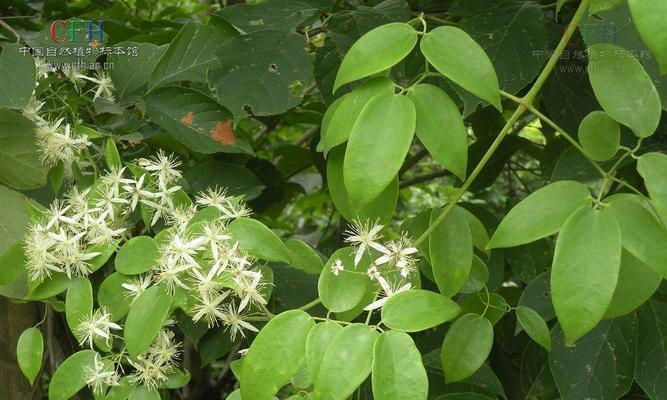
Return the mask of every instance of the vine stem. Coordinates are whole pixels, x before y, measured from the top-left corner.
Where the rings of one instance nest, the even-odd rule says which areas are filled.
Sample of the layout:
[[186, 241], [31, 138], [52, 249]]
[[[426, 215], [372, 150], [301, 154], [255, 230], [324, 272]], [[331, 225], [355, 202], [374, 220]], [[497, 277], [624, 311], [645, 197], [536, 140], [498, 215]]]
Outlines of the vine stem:
[[299, 310], [305, 311], [316, 306], [320, 304], [321, 302], [320, 298], [318, 298], [298, 308], [298, 310]]
[[582, 0], [577, 10], [555, 50], [542, 71], [529, 91], [521, 100], [517, 108], [501, 130], [496, 138], [470, 175], [465, 181], [455, 196], [455, 198], [446, 205], [443, 210], [424, 232], [414, 241], [414, 246], [421, 244], [437, 227], [453, 209], [490, 159], [510, 130], [523, 114], [532, 103], [553, 70], [575, 31], [580, 21], [584, 16], [589, 4], [589, 0]]

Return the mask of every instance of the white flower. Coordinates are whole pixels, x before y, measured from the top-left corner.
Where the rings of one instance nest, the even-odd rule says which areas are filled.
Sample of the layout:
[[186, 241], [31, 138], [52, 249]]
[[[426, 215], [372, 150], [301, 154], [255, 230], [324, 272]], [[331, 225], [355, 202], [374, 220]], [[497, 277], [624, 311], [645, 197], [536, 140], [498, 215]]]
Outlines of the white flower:
[[119, 192], [119, 188], [121, 184], [124, 181], [123, 174], [126, 168], [124, 167], [119, 168], [115, 167], [110, 169], [107, 173], [101, 177], [101, 180], [108, 188], [109, 193], [113, 196], [118, 196]]
[[397, 288], [396, 286], [389, 284], [383, 277], [379, 276], [377, 279], [380, 284], [383, 294], [380, 299], [373, 302], [364, 308], [364, 310], [369, 311], [381, 308], [388, 299], [392, 296], [398, 293], [409, 290], [412, 284], [408, 283]]
[[86, 342], [92, 350], [95, 337], [103, 339], [108, 344], [112, 335], [110, 330], [118, 330], [122, 329], [119, 325], [111, 321], [111, 314], [106, 312], [106, 311], [103, 307], [96, 310], [92, 313], [81, 320], [75, 330], [79, 339], [79, 344], [83, 346]]
[[224, 315], [223, 322], [230, 331], [230, 339], [235, 342], [236, 335], [240, 333], [244, 338], [245, 336], [244, 329], [249, 330], [254, 332], [258, 332], [259, 330], [249, 323], [244, 320], [244, 316], [242, 315], [240, 310], [237, 309], [233, 302], [226, 307]]
[[96, 352], [92, 366], [84, 366], [84, 375], [86, 383], [96, 395], [102, 395], [107, 387], [113, 387], [119, 385], [120, 376], [114, 369], [108, 368], [106, 363], [98, 358], [99, 355]]
[[231, 236], [227, 235], [224, 223], [217, 221], [207, 221], [202, 224], [202, 234], [195, 240], [202, 245], [209, 245], [211, 250], [212, 256], [214, 260], [218, 260], [219, 256], [220, 248], [226, 241], [231, 239]]
[[415, 260], [411, 255], [418, 252], [417, 248], [411, 247], [410, 240], [406, 237], [402, 236], [399, 240], [388, 242], [387, 246], [376, 247], [383, 255], [378, 258], [374, 261], [374, 265], [383, 265], [388, 263], [396, 266], [403, 277], [407, 277], [414, 268]]
[[63, 201], [59, 200], [55, 200], [50, 206], [48, 213], [49, 219], [45, 229], [49, 229], [53, 227], [58, 227], [60, 222], [63, 222], [71, 224], [75, 224], [77, 223], [73, 218], [66, 216], [67, 211], [71, 208], [68, 204], [66, 207]]
[[220, 303], [228, 296], [229, 292], [224, 292], [221, 294], [212, 298], [207, 295], [203, 295], [200, 299], [200, 303], [195, 306], [193, 310], [195, 314], [192, 321], [197, 322], [203, 318], [205, 319], [209, 328], [219, 325], [217, 323], [225, 318], [224, 310]]
[[122, 187], [130, 196], [130, 210], [134, 211], [139, 201], [142, 197], [145, 198], [152, 197], [153, 193], [149, 191], [143, 189], [145, 174], [142, 174], [140, 178], [136, 180], [132, 179], [122, 179], [124, 184]]
[[369, 247], [378, 250], [384, 248], [381, 244], [377, 243], [377, 240], [381, 237], [380, 232], [384, 226], [382, 225], [368, 222], [364, 223], [358, 220], [352, 222], [353, 223], [350, 229], [346, 232], [347, 234], [346, 242], [350, 243], [356, 247], [355, 252], [355, 260], [354, 258], [355, 267], [359, 263], [364, 253]]
[[196, 199], [196, 203], [201, 206], [204, 207], [212, 206], [217, 208], [221, 211], [223, 211], [224, 206], [228, 203], [229, 199], [226, 194], [226, 190], [216, 187], [214, 188], [208, 188], [205, 192], [201, 192], [197, 195]]
[[89, 79], [85, 74], [81, 73], [83, 70], [79, 68], [74, 64], [65, 64], [60, 68], [63, 74], [68, 80], [74, 84], [77, 90], [83, 85], [83, 81]]
[[180, 166], [180, 162], [172, 155], [167, 156], [161, 149], [157, 154], [150, 159], [140, 159], [138, 164], [158, 178], [158, 187], [164, 188], [168, 183], [182, 177], [181, 172], [176, 169]]
[[151, 346], [136, 357], [136, 359], [128, 358], [127, 361], [136, 369], [129, 377], [129, 381], [133, 383], [141, 383], [150, 390], [156, 390], [160, 384], [168, 379], [168, 377], [180, 356], [179, 347], [179, 343], [175, 342], [173, 332], [166, 330], [162, 330], [158, 335]]
[[244, 202], [239, 199], [235, 200], [231, 199], [227, 201], [227, 204], [220, 209], [225, 219], [235, 219], [239, 218], [246, 217], [252, 214], [252, 211], [248, 208]]
[[142, 276], [130, 280], [120, 285], [129, 292], [124, 295], [130, 298], [130, 304], [133, 304], [136, 299], [147, 289], [149, 288], [152, 282], [152, 278], [149, 276]]
[[344, 270], [344, 266], [341, 260], [337, 258], [331, 266], [331, 272], [332, 272], [334, 276], [338, 276], [339, 272], [340, 272]]
[[103, 72], [98, 72], [96, 78], [87, 77], [86, 75], [81, 78], [94, 83], [97, 85], [93, 99], [94, 100], [100, 97], [108, 100], [112, 102], [114, 101], [114, 97], [113, 92], [115, 89], [113, 82], [111, 78], [107, 73]]
[[235, 283], [236, 283], [241, 294], [241, 301], [238, 308], [239, 312], [245, 309], [249, 305], [255, 304], [262, 305], [266, 305], [267, 302], [260, 292], [263, 286], [261, 283], [262, 274], [258, 272], [248, 271], [248, 274], [239, 276], [234, 278]]
[[178, 264], [172, 257], [167, 257], [164, 261], [159, 264], [156, 271], [156, 275], [155, 279], [157, 283], [165, 282], [165, 283], [172, 294], [178, 286], [189, 291], [189, 288], [182, 280], [183, 276], [181, 276], [183, 272], [190, 270], [192, 268], [192, 264]]

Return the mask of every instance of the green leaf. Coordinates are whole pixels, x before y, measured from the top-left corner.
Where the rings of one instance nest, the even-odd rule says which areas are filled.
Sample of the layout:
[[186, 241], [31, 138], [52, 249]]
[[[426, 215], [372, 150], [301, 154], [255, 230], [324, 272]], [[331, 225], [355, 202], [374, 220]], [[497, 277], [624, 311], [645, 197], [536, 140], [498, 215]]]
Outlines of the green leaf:
[[319, 323], [311, 329], [306, 342], [306, 363], [311, 379], [315, 379], [318, 375], [321, 364], [326, 350], [334, 338], [343, 328], [339, 323], [332, 321], [326, 321]]
[[0, 42], [0, 76], [4, 77], [0, 81], [0, 108], [22, 109], [29, 101], [35, 88], [36, 76], [36, 70], [34, 58], [30, 53], [26, 54], [21, 54], [21, 45], [12, 43]]
[[532, 309], [524, 306], [519, 306], [516, 310], [516, 315], [519, 323], [529, 336], [536, 342], [548, 351], [551, 351], [551, 338], [549, 329], [546, 323], [538, 313]]
[[632, 129], [636, 136], [641, 137], [651, 136], [657, 128], [661, 117], [661, 101], [657, 91], [652, 81], [638, 60], [633, 57], [630, 52], [620, 47], [608, 44], [598, 44], [588, 48], [589, 58], [588, 70], [590, 81], [597, 99], [602, 107], [610, 117]]
[[457, 106], [441, 88], [428, 84], [420, 84], [413, 87], [408, 93], [408, 97], [413, 101], [416, 111], [416, 133], [419, 139], [424, 145], [435, 160], [462, 180], [465, 179], [467, 164], [467, 150], [468, 134]]
[[106, 140], [105, 149], [104, 151], [106, 164], [109, 169], [117, 168], [118, 169], [122, 167], [122, 162], [116, 146], [113, 139], [110, 138]]
[[662, 277], [637, 258], [624, 249], [622, 252], [618, 281], [610, 304], [604, 316], [605, 319], [616, 318], [627, 314], [635, 310], [647, 301], [656, 291], [659, 287], [662, 281]]
[[125, 376], [126, 377], [121, 378], [118, 386], [113, 387], [109, 390], [103, 400], [126, 400], [129, 396], [136, 388], [136, 383], [129, 383], [129, 377]]
[[664, 178], [667, 174], [667, 155], [660, 153], [653, 152], [645, 154], [640, 157], [637, 163], [637, 170], [644, 180], [644, 184], [649, 194], [653, 206], [663, 222], [663, 227], [667, 220], [667, 182]]
[[72, 281], [67, 290], [65, 301], [65, 312], [67, 323], [70, 329], [74, 334], [78, 341], [82, 338], [76, 333], [76, 329], [84, 318], [92, 314], [93, 310], [93, 295], [91, 282], [86, 278], [78, 278], [73, 280]]
[[290, 253], [285, 245], [276, 234], [263, 224], [255, 219], [247, 218], [237, 218], [229, 224], [228, 228], [230, 233], [234, 239], [239, 242], [239, 248], [258, 258], [269, 261], [277, 261], [286, 263], [290, 263]]
[[[368, 265], [368, 260], [363, 258], [355, 268], [354, 262], [354, 249], [351, 247], [347, 247], [338, 250], [332, 254], [321, 273], [318, 282], [318, 292], [323, 305], [332, 312], [341, 312], [349, 310], [361, 303], [367, 291], [368, 286], [370, 282], [368, 278], [364, 273]], [[331, 267], [338, 259], [342, 263], [344, 270], [339, 272], [335, 276]]]
[[589, 14], [597, 13], [599, 12], [608, 10], [613, 8], [624, 2], [626, 0], [591, 0], [589, 10]]
[[331, 198], [337, 210], [346, 220], [351, 221], [358, 219], [362, 221], [373, 221], [377, 220], [381, 223], [386, 223], [390, 220], [394, 213], [398, 199], [399, 193], [399, 183], [397, 177], [374, 199], [368, 204], [358, 207], [351, 199], [350, 194], [344, 184], [344, 166], [345, 148], [341, 146], [331, 151], [327, 159], [327, 185]]
[[531, 194], [514, 207], [502, 221], [486, 247], [488, 248], [511, 247], [532, 242], [551, 235], [557, 233], [566, 220], [579, 208], [592, 204], [592, 199], [586, 186], [578, 182], [572, 181], [558, 181], [539, 189]]
[[372, 382], [373, 399], [378, 400], [411, 400], [428, 399], [428, 380], [420, 352], [409, 335], [401, 332], [388, 331], [381, 334], [376, 340], [373, 349]]
[[667, 73], [667, 32], [661, 28], [664, 21], [667, 20], [667, 3], [659, 0], [628, 0], [629, 5], [635, 25], [643, 40], [652, 51], [653, 55], [657, 58], [660, 65], [662, 74]]
[[502, 110], [498, 80], [492, 63], [487, 54], [469, 34], [457, 27], [441, 26], [432, 30], [423, 37], [420, 44], [421, 51], [429, 62], [442, 74], [466, 90], [491, 104], [500, 111]]
[[231, 114], [214, 99], [201, 92], [191, 88], [168, 86], [153, 91], [145, 97], [148, 116], [156, 123], [193, 151], [209, 154], [219, 152], [253, 154], [252, 149], [246, 140], [236, 136], [233, 129]]
[[[151, 91], [158, 86], [179, 81], [191, 81], [204, 82], [208, 68], [216, 65], [215, 52], [229, 39], [237, 35], [236, 31], [227, 23], [219, 18], [211, 20], [210, 24], [199, 24], [192, 22], [186, 23], [160, 58], [151, 75], [148, 85]], [[136, 64], [134, 68], [140, 68]]]
[[414, 289], [398, 293], [392, 296], [386, 301], [381, 310], [382, 323], [391, 329], [408, 332], [419, 332], [439, 325], [456, 317], [460, 312], [460, 307], [450, 299], [432, 291], [418, 289]]
[[118, 321], [127, 315], [130, 307], [130, 301], [127, 295], [129, 293], [122, 285], [130, 280], [130, 277], [117, 272], [115, 272], [104, 279], [100, 285], [97, 294], [97, 299], [100, 306], [104, 306], [108, 312], [112, 314], [111, 320]]
[[477, 255], [473, 255], [470, 272], [468, 277], [466, 281], [460, 291], [462, 293], [474, 293], [480, 291], [487, 283], [489, 279], [489, 272], [488, 268], [484, 262]]
[[167, 376], [167, 380], [160, 384], [159, 389], [177, 389], [183, 387], [188, 384], [191, 378], [191, 373], [187, 370], [175, 369]]
[[362, 382], [367, 378], [371, 371], [373, 356], [373, 345], [379, 333], [366, 324], [356, 323], [344, 327], [334, 338], [326, 350], [318, 374], [314, 380], [313, 398], [317, 399], [346, 400]]
[[350, 194], [351, 201], [359, 206], [364, 206], [379, 196], [394, 179], [401, 167], [410, 147], [415, 127], [416, 112], [411, 100], [405, 96], [392, 94], [381, 94], [372, 98], [363, 108], [351, 131], [346, 150], [344, 160], [343, 173], [345, 186]]
[[344, 84], [381, 72], [395, 65], [411, 52], [417, 41], [417, 32], [408, 24], [396, 22], [380, 26], [366, 33], [354, 43], [345, 55], [337, 74], [333, 89], [334, 92]]
[[273, 115], [285, 112], [301, 103], [306, 88], [311, 84], [313, 73], [311, 58], [306, 51], [307, 44], [303, 35], [299, 33], [270, 30], [264, 30], [232, 38], [216, 53], [223, 68], [210, 71], [208, 80], [216, 88], [216, 96], [222, 105], [229, 109], [237, 119], [247, 114], [260, 115]]
[[549, 355], [549, 362], [554, 379], [563, 400], [600, 399], [619, 399], [630, 389], [635, 363], [637, 340], [636, 333], [637, 323], [634, 315], [622, 318], [603, 322], [591, 332], [579, 340], [575, 346], [566, 345], [566, 334], [557, 326], [553, 331], [553, 349]]
[[260, 400], [267, 399], [273, 399], [273, 395], [277, 393], [301, 367], [305, 359], [306, 351], [306, 341], [310, 331], [316, 324], [307, 313], [299, 310], [291, 310], [280, 314], [270, 320], [253, 341], [247, 353], [243, 358], [240, 380], [241, 394], [243, 398]]
[[594, 328], [603, 317], [611, 301], [618, 280], [621, 258], [621, 233], [618, 225], [609, 214], [584, 206], [574, 213], [565, 223], [556, 243], [551, 275], [552, 298], [556, 314], [566, 336], [568, 344], [571, 344]]
[[239, 4], [235, 4], [226, 7], [216, 13], [244, 32], [254, 32], [262, 30], [283, 30], [290, 31], [297, 27], [303, 26], [303, 24], [310, 20], [317, 14], [318, 9], [304, 2], [296, 1], [281, 1], [274, 4], [267, 3]]
[[39, 153], [36, 143], [35, 124], [16, 111], [0, 109], [0, 125], [2, 129], [0, 133], [0, 183], [7, 185], [18, 190], [34, 189], [43, 186], [47, 181], [48, 166], [43, 165], [39, 157]]
[[141, 294], [131, 306], [127, 316], [124, 328], [124, 337], [128, 352], [132, 357], [136, 356], [150, 346], [157, 335], [162, 328], [164, 322], [167, 318], [172, 301], [172, 296], [161, 286], [152, 286]]
[[13, 245], [0, 254], [0, 286], [8, 284], [13, 281], [25, 271], [27, 259], [24, 250], [23, 243], [20, 242]]
[[310, 274], [319, 274], [322, 270], [324, 266], [324, 263], [319, 253], [307, 243], [298, 239], [289, 239], [285, 241], [285, 245], [290, 253], [290, 267], [303, 271]]
[[493, 343], [493, 328], [490, 322], [486, 319], [476, 314], [466, 314], [455, 321], [447, 332], [443, 344], [441, 354], [441, 361], [445, 377], [445, 381], [448, 383], [460, 381], [470, 376], [478, 370], [487, 358], [491, 350]]
[[605, 161], [610, 159], [617, 153], [620, 143], [620, 127], [617, 122], [610, 118], [606, 113], [599, 111], [595, 111], [586, 116], [582, 121], [579, 127], [578, 136], [580, 143], [586, 154], [594, 160], [599, 161]]
[[157, 265], [159, 257], [159, 247], [157, 243], [153, 238], [146, 236], [138, 236], [131, 239], [120, 248], [115, 259], [115, 267], [118, 272], [127, 275], [136, 275], [150, 270]]
[[54, 193], [58, 193], [58, 192], [62, 185], [64, 178], [64, 163], [60, 160], [56, 165], [50, 168], [47, 174], [47, 179]]
[[[126, 54], [109, 54], [107, 57], [109, 62], [113, 62], [113, 67], [109, 72], [112, 81], [116, 90], [116, 94], [122, 99], [134, 94], [144, 94], [147, 90], [147, 84], [153, 70], [167, 48], [167, 46], [158, 46], [151, 43], [121, 42], [114, 46], [130, 49]], [[136, 47], [136, 57], [134, 53]]]
[[665, 327], [667, 323], [667, 302], [656, 298], [651, 300], [639, 310], [638, 332], [640, 332], [640, 338], [637, 342], [637, 366], [634, 376], [636, 381], [652, 400], [663, 400], [667, 389], [667, 381], [665, 377], [667, 373], [667, 331]]
[[[451, 297], [460, 291], [468, 278], [472, 263], [473, 251], [472, 239], [468, 220], [461, 208], [457, 206], [451, 211], [429, 236], [429, 249], [434, 278], [439, 290], [444, 296]], [[440, 214], [442, 210], [434, 209], [431, 215], [431, 224]]]
[[129, 396], [127, 400], [161, 400], [160, 392], [156, 390], [152, 390], [143, 385], [140, 385], [133, 390]]
[[42, 333], [38, 328], [32, 327], [23, 331], [18, 340], [16, 351], [17, 361], [22, 372], [32, 386], [41, 368], [44, 347]]
[[639, 203], [628, 199], [621, 198], [611, 201], [605, 209], [617, 223], [621, 232], [623, 248], [647, 266], [667, 280], [667, 244], [667, 232], [647, 209]]
[[75, 353], [66, 359], [63, 363], [59, 365], [52, 377], [49, 385], [48, 396], [49, 400], [67, 400], [73, 397], [80, 390], [86, 386], [86, 369], [92, 367], [97, 352], [90, 350], [84, 350]]
[[351, 92], [338, 99], [329, 107], [322, 120], [321, 129], [321, 140], [317, 147], [318, 151], [324, 152], [325, 156], [333, 148], [347, 141], [354, 125], [361, 111], [370, 99], [380, 94], [394, 93], [394, 83], [389, 79], [385, 77], [375, 77], [365, 82], [357, 87]]
[[492, 325], [496, 325], [506, 313], [509, 307], [505, 299], [500, 295], [496, 293], [489, 293], [488, 298], [485, 292], [482, 294], [474, 295], [467, 297], [464, 301], [460, 303], [462, 314], [467, 314], [472, 313], [481, 315], [485, 318], [490, 321]]
[[184, 177], [190, 185], [191, 193], [195, 193], [203, 191], [207, 189], [216, 187], [225, 188], [228, 195], [233, 196], [243, 195], [246, 200], [252, 200], [260, 196], [265, 186], [255, 173], [242, 165], [226, 163], [213, 160], [195, 164], [196, 165], [184, 172]]

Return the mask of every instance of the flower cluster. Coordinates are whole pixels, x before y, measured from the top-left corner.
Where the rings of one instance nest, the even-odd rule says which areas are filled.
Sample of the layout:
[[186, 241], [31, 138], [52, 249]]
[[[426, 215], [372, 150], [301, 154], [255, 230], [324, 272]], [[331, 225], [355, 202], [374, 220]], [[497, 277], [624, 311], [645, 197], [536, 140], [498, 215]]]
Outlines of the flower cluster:
[[[412, 256], [419, 251], [411, 245], [411, 241], [404, 233], [398, 240], [391, 240], [381, 243], [383, 225], [369, 221], [363, 222], [356, 219], [347, 232], [346, 241], [355, 247], [354, 268], [360, 263], [364, 255], [369, 254], [375, 256], [374, 261], [368, 266], [366, 273], [369, 278], [378, 282], [382, 291], [382, 297], [368, 305], [364, 310], [372, 310], [380, 308], [389, 297], [397, 293], [411, 289], [411, 283], [407, 280], [415, 270], [417, 259]], [[331, 272], [336, 276], [343, 271], [345, 271], [345, 267], [339, 258], [331, 264]]]

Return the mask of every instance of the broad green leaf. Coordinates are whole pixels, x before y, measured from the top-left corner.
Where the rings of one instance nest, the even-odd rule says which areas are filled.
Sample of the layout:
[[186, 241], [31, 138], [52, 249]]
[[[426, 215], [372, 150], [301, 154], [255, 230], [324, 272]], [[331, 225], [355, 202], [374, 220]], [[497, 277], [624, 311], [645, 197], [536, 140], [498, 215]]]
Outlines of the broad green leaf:
[[147, 84], [152, 73], [155, 67], [167, 48], [167, 46], [160, 46], [150, 43], [121, 42], [114, 45], [129, 50], [124, 54], [108, 54], [108, 61], [113, 63], [113, 67], [109, 72], [118, 96], [122, 99], [134, 94], [144, 94], [147, 90]]
[[460, 311], [460, 307], [454, 302], [448, 298], [437, 293], [426, 290], [416, 289], [398, 293], [390, 297], [381, 309], [382, 323], [391, 329], [408, 332], [419, 332], [439, 325], [456, 317]]
[[[444, 296], [451, 297], [460, 291], [468, 278], [472, 263], [473, 251], [472, 239], [468, 221], [461, 208], [457, 206], [451, 211], [429, 236], [429, 248], [431, 264], [435, 281], [440, 291]], [[431, 224], [441, 214], [441, 209], [433, 209], [431, 216]]]
[[128, 400], [161, 400], [160, 392], [156, 390], [152, 390], [143, 385], [140, 385], [133, 390], [129, 395]]
[[663, 278], [641, 261], [624, 249], [622, 253], [618, 281], [610, 304], [604, 316], [605, 319], [616, 318], [627, 314], [635, 310], [647, 301], [656, 291], [659, 287]]
[[667, 232], [647, 209], [637, 202], [622, 198], [610, 202], [605, 209], [617, 223], [621, 232], [623, 248], [647, 266], [667, 280]]
[[290, 253], [290, 267], [301, 270], [310, 274], [319, 274], [322, 270], [324, 266], [324, 263], [319, 253], [312, 247], [304, 241], [297, 239], [289, 239], [285, 241], [285, 245]]
[[229, 39], [237, 35], [236, 31], [227, 23], [219, 18], [214, 18], [207, 24], [199, 24], [192, 22], [186, 23], [160, 58], [151, 75], [148, 86], [151, 91], [157, 86], [180, 81], [195, 81], [204, 82], [208, 68], [216, 65], [217, 60], [215, 56], [216, 51]]
[[344, 84], [381, 72], [397, 64], [411, 52], [417, 41], [417, 32], [409, 25], [397, 22], [380, 26], [366, 33], [353, 44], [344, 57], [337, 74], [333, 89], [334, 92]]
[[92, 272], [96, 271], [104, 265], [108, 260], [116, 251], [118, 247], [118, 241], [110, 241], [112, 242], [95, 244], [89, 247], [88, 249], [90, 252], [94, 252], [101, 253], [88, 261], [89, 266], [89, 270]]
[[317, 375], [314, 380], [313, 400], [346, 400], [362, 382], [367, 378], [371, 371], [373, 356], [373, 345], [379, 333], [367, 325], [358, 323], [345, 326], [333, 339], [326, 350]]
[[20, 242], [13, 245], [0, 254], [0, 286], [8, 284], [14, 280], [25, 271], [27, 259], [24, 250], [23, 243]]
[[92, 286], [90, 280], [86, 278], [79, 278], [72, 280], [67, 290], [65, 301], [65, 312], [67, 323], [70, 329], [74, 334], [78, 341], [82, 338], [76, 333], [76, 329], [84, 318], [92, 314], [93, 310], [93, 295]]
[[246, 200], [252, 200], [260, 196], [265, 186], [255, 173], [242, 165], [227, 163], [213, 160], [195, 164], [192, 168], [185, 171], [183, 175], [190, 185], [191, 193], [195, 193], [203, 191], [209, 188], [221, 187], [226, 189], [228, 195], [233, 196], [244, 195]]
[[490, 322], [486, 319], [476, 314], [466, 314], [455, 321], [451, 326], [444, 339], [441, 354], [441, 361], [445, 377], [445, 381], [448, 383], [460, 381], [470, 376], [480, 368], [487, 358], [491, 350], [493, 343], [493, 328]]
[[470, 272], [469, 275], [460, 291], [462, 293], [467, 293], [465, 294], [474, 293], [480, 291], [487, 283], [489, 279], [489, 272], [488, 268], [484, 262], [477, 255], [473, 255]]
[[558, 325], [552, 330], [553, 342], [553, 348], [549, 355], [550, 368], [562, 399], [567, 400], [596, 399], [620, 399], [630, 389], [635, 363], [637, 341], [636, 332], [637, 324], [636, 317], [632, 315], [625, 317], [603, 322], [591, 332], [583, 337], [573, 346], [568, 346], [565, 335]]
[[90, 350], [84, 350], [73, 354], [60, 364], [53, 375], [49, 384], [48, 395], [49, 400], [67, 400], [73, 397], [80, 390], [86, 386], [86, 369], [92, 367], [97, 352]]
[[613, 8], [624, 2], [626, 0], [591, 0], [589, 8], [589, 14], [595, 13], [608, 10]]
[[141, 294], [131, 306], [126, 319], [124, 329], [124, 337], [129, 355], [134, 357], [149, 347], [161, 329], [168, 315], [172, 300], [172, 296], [161, 286], [152, 286]]
[[318, 375], [321, 364], [326, 350], [334, 338], [343, 328], [339, 323], [332, 321], [326, 321], [319, 323], [311, 329], [306, 342], [306, 363], [311, 379], [315, 380]]
[[597, 99], [602, 107], [610, 117], [632, 129], [637, 137], [647, 137], [653, 134], [657, 128], [661, 115], [661, 101], [654, 85], [639, 61], [633, 57], [631, 53], [620, 47], [608, 44], [598, 44], [588, 48], [589, 58], [589, 63], [588, 67], [589, 77]]
[[214, 99], [203, 93], [191, 88], [168, 86], [153, 91], [145, 96], [147, 113], [152, 120], [193, 151], [208, 154], [219, 152], [253, 154], [252, 150], [246, 139], [236, 136], [232, 124], [232, 115]]
[[38, 328], [32, 327], [23, 331], [18, 340], [16, 351], [17, 361], [22, 372], [32, 386], [41, 368], [44, 346], [42, 334]]
[[209, 71], [208, 81], [214, 86], [218, 100], [238, 119], [250, 114], [255, 115], [273, 115], [285, 112], [301, 103], [306, 90], [311, 83], [313, 75], [312, 59], [306, 50], [307, 44], [304, 35], [293, 32], [270, 30], [263, 30], [231, 38], [216, 54], [223, 68]]
[[241, 395], [244, 399], [271, 400], [281, 387], [288, 383], [291, 377], [301, 368], [306, 356], [306, 341], [310, 331], [316, 324], [307, 313], [299, 310], [291, 310], [280, 314], [270, 320], [253, 341], [247, 353], [243, 358], [240, 380]]
[[516, 310], [516, 315], [519, 323], [529, 336], [536, 342], [548, 351], [551, 351], [551, 338], [549, 329], [546, 323], [538, 313], [532, 309], [524, 306], [519, 306]]
[[351, 201], [359, 206], [363, 206], [369, 203], [380, 195], [394, 179], [402, 165], [410, 147], [414, 133], [416, 113], [412, 101], [405, 96], [392, 94], [381, 94], [372, 98], [361, 111], [351, 131], [345, 153], [343, 169], [344, 183], [350, 195]]
[[566, 336], [569, 345], [590, 331], [600, 322], [611, 302], [618, 278], [621, 259], [621, 232], [617, 224], [609, 214], [584, 206], [575, 212], [565, 223], [557, 239], [551, 274], [552, 298], [556, 314]]
[[166, 381], [160, 384], [159, 389], [177, 389], [183, 387], [188, 384], [191, 378], [191, 374], [188, 370], [174, 369], [168, 376]]
[[248, 33], [263, 30], [283, 30], [290, 31], [301, 26], [314, 17], [318, 11], [315, 7], [303, 2], [286, 0], [274, 4], [270, 3], [238, 3], [225, 7], [216, 13], [244, 32]]
[[43, 300], [53, 296], [55, 296], [66, 291], [72, 281], [63, 273], [53, 273], [51, 278], [40, 283], [30, 280], [28, 282], [28, 287], [29, 291], [27, 296], [24, 298], [27, 300]]
[[317, 151], [322, 151], [326, 157], [327, 153], [335, 147], [343, 143], [347, 140], [358, 117], [361, 111], [371, 98], [379, 94], [394, 93], [394, 83], [389, 79], [385, 77], [375, 77], [365, 82], [357, 87], [351, 92], [338, 99], [329, 107], [322, 120], [321, 131], [321, 140], [317, 147]]
[[564, 223], [578, 208], [592, 204], [592, 199], [586, 186], [578, 182], [572, 181], [559, 181], [539, 189], [531, 194], [514, 207], [501, 222], [488, 244], [487, 248], [512, 247], [531, 242], [549, 236], [558, 232]]
[[108, 312], [112, 315], [111, 319], [114, 321], [118, 321], [127, 315], [130, 305], [129, 291], [121, 286], [132, 278], [117, 272], [115, 272], [104, 279], [100, 285], [97, 294], [97, 299], [100, 306], [104, 306]]
[[285, 245], [276, 234], [263, 224], [255, 219], [247, 218], [237, 218], [229, 224], [228, 228], [230, 233], [234, 239], [239, 242], [239, 248], [260, 259], [271, 261], [277, 261], [286, 263], [290, 263], [290, 253]]
[[552, 262], [553, 254], [553, 245], [546, 239], [540, 239], [540, 240], [508, 249], [505, 254], [509, 265], [514, 273], [523, 281], [527, 283], [531, 281], [542, 273], [548, 270]]
[[[360, 304], [366, 293], [370, 283], [369, 278], [365, 275], [365, 271], [369, 264], [367, 259], [363, 258], [356, 267], [354, 264], [354, 249], [351, 247], [347, 247], [338, 250], [332, 254], [321, 273], [318, 282], [318, 293], [323, 305], [332, 312], [341, 312], [349, 310]], [[342, 264], [344, 269], [335, 275], [331, 268], [339, 259]]]
[[667, 182], [664, 178], [667, 174], [667, 155], [655, 152], [642, 155], [637, 162], [637, 170], [644, 180], [644, 184], [649, 194], [653, 206], [663, 222], [663, 227], [667, 222]]
[[466, 90], [491, 104], [500, 111], [502, 110], [498, 79], [492, 63], [485, 51], [465, 31], [455, 27], [442, 26], [434, 29], [423, 36], [420, 45], [421, 51], [429, 62], [442, 74]]
[[157, 265], [159, 257], [159, 247], [157, 243], [153, 238], [146, 236], [138, 236], [131, 239], [122, 246], [118, 252], [115, 259], [115, 266], [117, 271], [126, 275], [136, 275], [150, 270]]
[[556, 14], [558, 15], [560, 11], [565, 4], [567, 2], [571, 0], [557, 0], [556, 10]]
[[36, 142], [35, 131], [36, 127], [34, 123], [16, 111], [0, 109], [0, 145], [0, 183], [7, 185], [18, 190], [34, 189], [43, 186], [47, 181], [48, 167], [41, 162]]
[[472, 313], [482, 315], [486, 319], [490, 321], [492, 325], [496, 325], [506, 313], [509, 307], [505, 299], [500, 295], [496, 293], [489, 293], [488, 296], [484, 293], [479, 293], [467, 297], [460, 305], [462, 314], [468, 314]]
[[362, 221], [372, 221], [379, 220], [380, 223], [387, 223], [393, 215], [396, 207], [399, 193], [399, 183], [397, 178], [394, 178], [392, 182], [374, 199], [369, 203], [359, 208], [351, 199], [350, 194], [344, 184], [344, 164], [345, 148], [341, 146], [332, 150], [329, 154], [327, 160], [327, 185], [331, 198], [337, 210], [346, 220], [351, 221], [358, 219]]
[[667, 324], [667, 303], [662, 299], [655, 298], [648, 301], [639, 311], [638, 331], [640, 335], [637, 342], [637, 365], [634, 376], [635, 380], [652, 400], [663, 400], [667, 389], [667, 353], [667, 332], [665, 328]]
[[388, 331], [383, 333], [376, 339], [373, 349], [372, 382], [373, 399], [378, 400], [425, 400], [428, 396], [428, 379], [422, 360], [422, 356], [409, 335], [401, 332]]
[[467, 150], [468, 134], [457, 106], [441, 88], [428, 84], [420, 84], [412, 87], [407, 96], [413, 101], [416, 111], [416, 133], [419, 139], [424, 145], [435, 160], [462, 180], [465, 179], [467, 164]]
[[121, 378], [118, 386], [113, 387], [109, 390], [103, 400], [126, 400], [136, 387], [136, 383], [132, 383], [129, 381], [129, 377], [125, 376], [126, 377]]
[[586, 154], [594, 160], [599, 161], [605, 161], [611, 158], [617, 153], [620, 143], [620, 127], [617, 122], [610, 118], [606, 113], [599, 111], [595, 111], [586, 116], [582, 121], [579, 127], [578, 134], [578, 138]]
[[662, 74], [667, 73], [667, 32], [662, 27], [667, 17], [667, 3], [660, 0], [628, 0], [629, 5], [635, 25], [641, 36], [644, 41], [652, 51], [653, 55], [657, 58], [660, 65]]
[[64, 178], [64, 163], [60, 160], [56, 165], [50, 168], [47, 174], [47, 179], [54, 193], [58, 193], [60, 188], [62, 185]]
[[109, 138], [106, 142], [104, 151], [105, 153], [105, 159], [107, 167], [111, 169], [114, 168], [118, 168], [122, 167], [122, 162], [116, 146], [113, 139]]
[[22, 109], [29, 101], [35, 88], [36, 74], [36, 70], [34, 58], [30, 53], [26, 54], [22, 54], [20, 50], [22, 46], [18, 44], [3, 42], [0, 45], [0, 74], [3, 78], [0, 81], [0, 108]]

